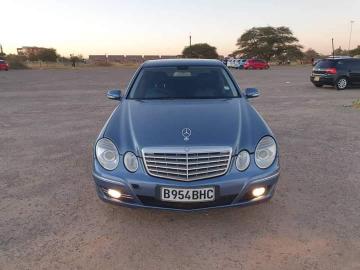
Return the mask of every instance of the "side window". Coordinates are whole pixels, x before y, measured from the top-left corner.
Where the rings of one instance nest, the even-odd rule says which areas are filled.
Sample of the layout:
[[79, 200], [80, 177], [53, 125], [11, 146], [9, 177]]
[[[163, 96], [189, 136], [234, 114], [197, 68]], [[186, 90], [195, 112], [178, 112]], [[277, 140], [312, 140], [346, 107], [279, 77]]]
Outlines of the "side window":
[[350, 67], [353, 69], [358, 70], [356, 71], [360, 71], [360, 59], [358, 60], [353, 60]]
[[224, 69], [221, 69], [222, 73], [223, 76], [221, 76], [222, 80], [223, 87], [224, 93], [227, 96], [238, 96], [237, 90], [236, 89], [230, 78]]

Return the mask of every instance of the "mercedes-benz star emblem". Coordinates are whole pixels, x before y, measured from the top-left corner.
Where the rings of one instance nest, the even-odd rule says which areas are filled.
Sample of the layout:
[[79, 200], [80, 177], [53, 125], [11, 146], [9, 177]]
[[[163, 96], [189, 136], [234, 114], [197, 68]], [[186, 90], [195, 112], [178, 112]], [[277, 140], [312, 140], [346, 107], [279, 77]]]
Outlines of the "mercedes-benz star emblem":
[[183, 128], [182, 130], [182, 134], [184, 138], [184, 141], [189, 141], [189, 137], [191, 136], [191, 129], [189, 128]]

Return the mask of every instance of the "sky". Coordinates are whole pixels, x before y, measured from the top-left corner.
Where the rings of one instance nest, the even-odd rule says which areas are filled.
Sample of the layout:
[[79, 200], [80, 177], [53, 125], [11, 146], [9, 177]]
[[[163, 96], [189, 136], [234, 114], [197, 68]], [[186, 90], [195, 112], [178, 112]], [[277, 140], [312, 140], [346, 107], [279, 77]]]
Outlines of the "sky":
[[123, 0], [0, 0], [0, 15], [2, 22], [0, 26], [0, 41], [6, 53], [16, 53], [16, 48], [23, 46], [55, 47], [60, 55], [81, 54], [85, 56], [92, 54], [137, 54], [174, 55], [181, 54], [182, 49], [189, 44], [189, 37], [191, 33], [193, 43], [207, 43], [216, 47], [219, 54], [227, 55], [236, 49], [236, 41], [247, 29], [260, 26], [288, 26], [306, 49], [310, 47], [325, 54], [331, 53], [331, 37], [335, 40], [335, 47], [348, 48], [350, 29], [350, 21], [353, 20], [352, 47], [360, 46], [360, 0], [325, 1], [321, 0], [314, 1], [302, 0], [295, 1], [285, 0]]

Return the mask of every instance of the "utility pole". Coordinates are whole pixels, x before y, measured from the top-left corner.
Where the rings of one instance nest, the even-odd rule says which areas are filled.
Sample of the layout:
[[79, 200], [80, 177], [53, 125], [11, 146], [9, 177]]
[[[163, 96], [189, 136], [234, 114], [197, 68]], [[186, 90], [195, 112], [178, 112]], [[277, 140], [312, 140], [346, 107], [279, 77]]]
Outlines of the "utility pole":
[[349, 40], [348, 51], [350, 51], [351, 43], [352, 31], [352, 27], [354, 22], [352, 19], [350, 22], [350, 31]]
[[192, 54], [191, 41], [191, 34], [190, 32], [189, 38], [189, 42], [190, 54], [190, 58], [192, 58]]
[[332, 52], [333, 58], [335, 58], [334, 45], [334, 38], [332, 38]]

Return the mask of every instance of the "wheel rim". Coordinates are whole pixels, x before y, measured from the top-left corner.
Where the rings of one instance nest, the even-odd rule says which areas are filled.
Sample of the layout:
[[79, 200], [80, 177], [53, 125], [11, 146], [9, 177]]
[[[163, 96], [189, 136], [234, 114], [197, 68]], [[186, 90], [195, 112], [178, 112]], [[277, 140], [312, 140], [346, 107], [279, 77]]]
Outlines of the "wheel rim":
[[343, 89], [347, 86], [347, 80], [344, 78], [343, 78], [339, 80], [338, 83], [338, 88]]

